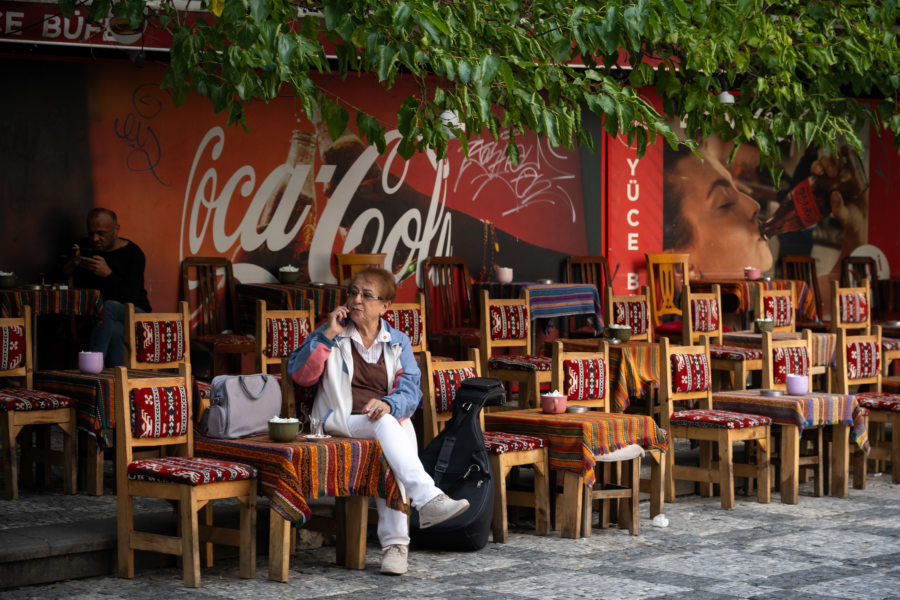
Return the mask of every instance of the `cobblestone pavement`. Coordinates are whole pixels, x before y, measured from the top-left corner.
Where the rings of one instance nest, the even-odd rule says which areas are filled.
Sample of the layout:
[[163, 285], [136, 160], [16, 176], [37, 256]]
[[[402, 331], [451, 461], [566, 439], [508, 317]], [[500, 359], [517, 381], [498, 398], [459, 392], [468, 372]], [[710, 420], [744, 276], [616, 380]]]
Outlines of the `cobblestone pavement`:
[[[542, 538], [523, 528], [513, 530], [507, 544], [490, 544], [478, 553], [455, 553], [412, 550], [409, 574], [390, 578], [379, 573], [380, 553], [371, 534], [365, 571], [346, 570], [335, 566], [333, 546], [300, 551], [292, 559], [288, 583], [268, 581], [266, 556], [259, 556], [255, 580], [238, 579], [236, 559], [223, 560], [203, 572], [202, 588], [195, 590], [182, 587], [180, 569], [139, 570], [136, 578], [98, 577], [0, 591], [0, 598], [12, 600], [46, 598], [154, 600], [174, 598], [229, 598], [430, 599], [486, 598], [504, 600], [593, 598], [612, 599], [660, 598], [721, 599], [754, 598], [826, 599], [831, 598], [900, 599], [900, 486], [890, 484], [889, 477], [869, 475], [867, 490], [850, 490], [850, 498], [812, 497], [808, 484], [802, 487], [799, 505], [782, 505], [776, 492], [770, 505], [757, 504], [753, 498], [739, 495], [735, 510], [721, 510], [718, 498], [683, 497], [665, 507], [670, 526], [661, 529], [650, 525], [647, 502], [641, 503], [641, 533], [633, 538], [625, 529], [594, 529], [592, 537], [577, 540], [561, 539], [558, 532]], [[38, 506], [0, 502], [0, 527], [21, 527], [23, 516], [30, 523], [95, 516], [108, 503], [111, 516], [115, 514], [114, 497], [91, 498], [81, 494]]]

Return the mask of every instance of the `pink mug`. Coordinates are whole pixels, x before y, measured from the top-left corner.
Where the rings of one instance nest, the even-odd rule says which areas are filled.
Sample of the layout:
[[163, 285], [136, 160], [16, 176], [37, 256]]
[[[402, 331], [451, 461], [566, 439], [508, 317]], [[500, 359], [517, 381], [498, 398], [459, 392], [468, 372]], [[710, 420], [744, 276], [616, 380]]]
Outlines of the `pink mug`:
[[79, 370], [84, 373], [89, 374], [96, 374], [101, 372], [104, 367], [104, 357], [102, 352], [87, 352], [83, 351], [79, 353], [78, 362]]
[[559, 414], [565, 412], [567, 407], [567, 399], [565, 395], [561, 395], [541, 394], [541, 405], [543, 413], [554, 414]]

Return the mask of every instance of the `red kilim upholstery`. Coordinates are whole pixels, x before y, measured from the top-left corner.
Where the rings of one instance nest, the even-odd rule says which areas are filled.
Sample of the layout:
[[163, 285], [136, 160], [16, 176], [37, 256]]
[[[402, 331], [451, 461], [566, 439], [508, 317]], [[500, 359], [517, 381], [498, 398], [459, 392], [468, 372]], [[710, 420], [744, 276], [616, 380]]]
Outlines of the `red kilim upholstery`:
[[542, 438], [524, 435], [496, 432], [484, 432], [483, 435], [485, 448], [492, 454], [501, 454], [509, 452], [514, 452], [538, 449], [544, 447], [545, 442]]
[[13, 325], [0, 327], [0, 343], [2, 343], [2, 347], [0, 347], [0, 371], [10, 370], [19, 368], [25, 363], [25, 332], [22, 326]]
[[267, 338], [266, 355], [272, 358], [287, 357], [303, 343], [310, 333], [310, 321], [305, 318], [266, 318]]
[[191, 457], [167, 457], [169, 458], [150, 459], [135, 461], [128, 465], [128, 478], [132, 480], [186, 484], [194, 486], [220, 482], [248, 480], [257, 476], [257, 471], [254, 467], [244, 464], [205, 458]]
[[184, 358], [185, 350], [184, 323], [180, 320], [173, 321], [140, 321], [135, 324], [135, 341], [137, 361], [148, 363], [166, 363], [179, 361]]
[[454, 369], [434, 370], [433, 380], [435, 392], [436, 413], [445, 413], [453, 410], [453, 402], [456, 392], [463, 380], [478, 376], [474, 368], [466, 368], [462, 369]]
[[809, 374], [810, 364], [809, 356], [805, 347], [796, 347], [782, 348], [780, 347], [773, 349], [773, 377], [775, 382], [780, 384], [785, 383], [787, 374], [805, 375]]
[[900, 412], [900, 395], [887, 393], [872, 392], [856, 394], [855, 396], [860, 406], [868, 409], [888, 411], [896, 412]]
[[569, 400], [587, 400], [604, 398], [606, 394], [606, 382], [604, 378], [604, 364], [602, 359], [571, 359], [563, 361], [563, 388], [566, 392]]
[[850, 380], [875, 377], [881, 369], [881, 359], [879, 350], [876, 342], [851, 342], [846, 345], [846, 350], [848, 377]]
[[719, 331], [719, 310], [718, 303], [715, 299], [709, 298], [692, 299], [691, 304], [691, 323], [694, 331], [704, 332]]
[[394, 328], [405, 333], [410, 337], [411, 345], [416, 346], [421, 344], [423, 325], [423, 316], [420, 310], [405, 309], [403, 310], [387, 310], [383, 316], [384, 320]]
[[771, 424], [771, 418], [764, 416], [717, 410], [694, 409], [675, 412], [671, 417], [671, 423], [675, 424], [715, 428], [740, 429]]
[[763, 310], [764, 314], [762, 318], [773, 319], [775, 327], [779, 327], [790, 326], [793, 321], [794, 310], [791, 298], [787, 296], [769, 296], [764, 298], [763, 303]]
[[514, 306], [490, 306], [490, 315], [491, 338], [496, 340], [523, 339], [527, 337], [528, 329], [528, 309], [523, 306], [516, 305]]
[[882, 337], [882, 350], [886, 352], [896, 350], [900, 350], [900, 339], [896, 338], [886, 338]]
[[711, 383], [710, 374], [710, 368], [705, 354], [672, 354], [671, 359], [671, 368], [673, 389], [674, 393], [681, 393], [697, 391], [703, 391], [709, 389]]
[[650, 315], [649, 307], [646, 302], [640, 301], [629, 301], [627, 302], [617, 302], [613, 303], [613, 320], [615, 325], [630, 325], [633, 334], [642, 334], [648, 331]]
[[737, 346], [721, 345], [710, 345], [710, 355], [712, 359], [734, 360], [736, 361], [761, 360], [763, 357], [762, 350], [757, 348], [750, 348]]
[[20, 388], [2, 388], [0, 392], [0, 411], [24, 411], [43, 410], [74, 407], [76, 403], [74, 399], [70, 397], [34, 389]]
[[552, 359], [548, 357], [529, 355], [509, 355], [507, 356], [491, 357], [488, 362], [490, 369], [514, 370], [527, 371], [550, 371], [552, 367]]
[[137, 438], [156, 438], [182, 435], [187, 432], [188, 422], [187, 392], [183, 386], [161, 387], [139, 388], [132, 390], [131, 397], [131, 415], [132, 435]]
[[853, 293], [849, 294], [840, 294], [839, 301], [840, 321], [847, 323], [864, 323], [868, 318], [869, 308], [867, 295], [864, 293]]

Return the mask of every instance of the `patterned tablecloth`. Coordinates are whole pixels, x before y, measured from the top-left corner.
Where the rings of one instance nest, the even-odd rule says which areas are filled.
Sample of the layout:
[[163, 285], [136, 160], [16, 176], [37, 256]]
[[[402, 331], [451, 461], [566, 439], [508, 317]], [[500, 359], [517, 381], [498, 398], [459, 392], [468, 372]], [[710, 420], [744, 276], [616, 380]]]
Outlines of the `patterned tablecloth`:
[[587, 284], [541, 284], [526, 282], [514, 282], [507, 284], [495, 282], [474, 283], [476, 308], [480, 307], [480, 290], [487, 289], [492, 299], [512, 299], [519, 298], [523, 289], [528, 289], [530, 301], [529, 311], [532, 319], [582, 315], [591, 315], [595, 320], [595, 329], [601, 329], [603, 323], [601, 302], [597, 287]]
[[358, 495], [384, 497], [391, 508], [408, 512], [395, 479], [383, 456], [378, 441], [349, 438], [334, 438], [315, 440], [307, 440], [301, 436], [293, 443], [274, 443], [266, 435], [232, 440], [213, 439], [196, 434], [194, 441], [195, 455], [251, 464], [259, 470], [260, 491], [270, 498], [274, 509], [287, 520], [303, 525], [311, 516], [306, 500], [325, 496], [340, 497]]
[[6, 318], [19, 316], [23, 305], [30, 305], [34, 316], [50, 314], [101, 315], [103, 301], [99, 290], [91, 289], [72, 288], [67, 290], [44, 289], [40, 290], [14, 289], [0, 291], [0, 317]]
[[265, 284], [241, 284], [236, 287], [239, 311], [239, 325], [243, 333], [251, 334], [255, 332], [256, 300], [264, 300], [269, 310], [290, 310], [301, 309], [309, 299], [313, 300], [317, 321], [321, 320], [337, 307], [345, 302], [345, 287], [333, 284], [313, 285], [308, 283], [284, 284], [269, 283]]
[[551, 468], [572, 471], [585, 477], [585, 485], [592, 486], [595, 480], [594, 468], [596, 455], [612, 452], [631, 444], [648, 445], [668, 452], [669, 441], [667, 432], [656, 425], [651, 417], [640, 415], [627, 415], [594, 411], [579, 413], [545, 414], [539, 409], [523, 409], [484, 414], [485, 426], [490, 430], [529, 435], [543, 438], [549, 443], [549, 460]]
[[768, 416], [776, 423], [783, 425], [796, 425], [801, 431], [807, 427], [842, 424], [851, 426], [851, 436], [860, 448], [868, 453], [869, 445], [864, 412], [853, 395], [831, 394], [815, 392], [802, 396], [783, 395], [774, 397], [762, 396], [760, 389], [714, 392], [713, 397], [714, 408], [724, 410]]
[[819, 318], [815, 302], [815, 298], [806, 282], [801, 280], [774, 279], [770, 280], [721, 279], [717, 280], [691, 280], [691, 289], [698, 292], [710, 292], [712, 284], [720, 284], [722, 295], [729, 294], [736, 296], [739, 302], [737, 311], [745, 316], [745, 327], [749, 320], [746, 316], [753, 310], [757, 303], [760, 289], [773, 290], [786, 290], [793, 282], [797, 298], [797, 305], [801, 315], [807, 320], [817, 322]]
[[[814, 332], [811, 334], [813, 361], [813, 366], [836, 366], [836, 334], [830, 333], [818, 333]], [[762, 334], [750, 330], [744, 331], [728, 332], [723, 334], [723, 344], [729, 345], [758, 348], [762, 347]], [[803, 333], [797, 332], [772, 332], [773, 340], [786, 340], [801, 339]]]

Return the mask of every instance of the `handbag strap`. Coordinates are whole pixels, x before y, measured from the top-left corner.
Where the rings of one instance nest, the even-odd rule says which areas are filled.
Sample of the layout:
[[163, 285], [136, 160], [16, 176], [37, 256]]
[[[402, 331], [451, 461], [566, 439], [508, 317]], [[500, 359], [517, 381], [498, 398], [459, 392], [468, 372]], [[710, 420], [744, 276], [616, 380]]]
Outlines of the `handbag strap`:
[[268, 380], [268, 374], [259, 374], [263, 381], [263, 385], [261, 389], [258, 394], [251, 393], [247, 387], [245, 380], [245, 376], [239, 376], [239, 384], [241, 388], [247, 397], [253, 400], [256, 400], [262, 397], [265, 391]]
[[435, 469], [434, 480], [435, 486], [440, 487], [440, 483], [447, 470], [456, 440], [456, 436], [447, 436], [444, 437], [434, 468]]

